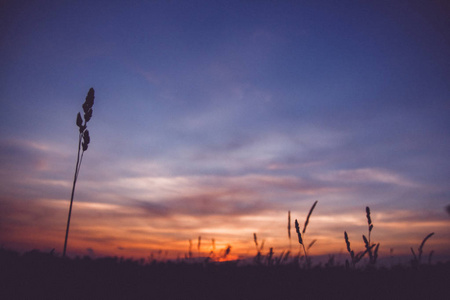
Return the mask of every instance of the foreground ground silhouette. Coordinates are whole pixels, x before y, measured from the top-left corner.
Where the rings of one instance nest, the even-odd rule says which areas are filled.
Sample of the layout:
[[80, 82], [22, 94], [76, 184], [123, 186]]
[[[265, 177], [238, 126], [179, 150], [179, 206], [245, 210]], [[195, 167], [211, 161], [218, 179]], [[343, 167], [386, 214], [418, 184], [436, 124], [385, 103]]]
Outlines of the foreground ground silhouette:
[[275, 266], [259, 265], [239, 266], [236, 262], [216, 263], [202, 263], [174, 262], [143, 264], [143, 262], [116, 258], [102, 258], [93, 260], [89, 258], [65, 259], [46, 253], [33, 251], [20, 255], [16, 252], [1, 249], [0, 254], [0, 299], [448, 299], [448, 281], [450, 277], [450, 262], [431, 265], [424, 265], [417, 269], [406, 266], [399, 266], [388, 268], [348, 270], [344, 266], [304, 269], [295, 264], [287, 264]]

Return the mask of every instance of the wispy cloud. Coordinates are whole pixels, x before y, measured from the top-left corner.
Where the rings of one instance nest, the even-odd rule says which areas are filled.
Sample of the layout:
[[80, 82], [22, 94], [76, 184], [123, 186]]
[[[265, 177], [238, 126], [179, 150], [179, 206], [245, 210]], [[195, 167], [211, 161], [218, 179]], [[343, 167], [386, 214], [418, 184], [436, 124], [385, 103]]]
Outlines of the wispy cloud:
[[364, 169], [344, 170], [332, 171], [318, 176], [319, 179], [328, 181], [336, 183], [355, 184], [374, 184], [381, 183], [386, 184], [403, 186], [410, 187], [417, 187], [419, 184], [413, 182], [394, 172], [386, 170], [374, 168], [362, 168]]

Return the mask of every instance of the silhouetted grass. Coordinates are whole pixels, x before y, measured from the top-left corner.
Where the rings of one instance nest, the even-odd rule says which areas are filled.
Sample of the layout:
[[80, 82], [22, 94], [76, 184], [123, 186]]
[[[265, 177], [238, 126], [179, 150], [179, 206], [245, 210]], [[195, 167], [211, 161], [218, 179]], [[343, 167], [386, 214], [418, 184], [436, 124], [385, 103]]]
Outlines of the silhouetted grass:
[[84, 118], [82, 118], [80, 113], [77, 114], [76, 124], [79, 128], [78, 147], [76, 166], [74, 174], [73, 184], [72, 189], [67, 223], [65, 237], [63, 252], [63, 257], [65, 257], [67, 245], [70, 223], [73, 203], [75, 190], [76, 185], [84, 153], [88, 148], [90, 141], [90, 137], [89, 132], [87, 129], [87, 124], [90, 120], [93, 112], [92, 108], [94, 103], [95, 95], [94, 88], [90, 88], [84, 102], [82, 106], [84, 113]]
[[[411, 246], [411, 251], [413, 255], [412, 266], [416, 268], [417, 268], [420, 266], [423, 252], [423, 248], [427, 240], [434, 235], [434, 232], [428, 234], [423, 240], [418, 249], [418, 253], [417, 256], [413, 248]], [[431, 263], [431, 257], [433, 253], [433, 251], [431, 251], [429, 257], [429, 263]]]
[[[304, 225], [302, 232], [300, 232], [300, 228], [297, 219], [295, 221], [295, 225], [296, 231], [298, 238], [299, 243], [302, 247], [304, 252], [305, 262], [305, 266], [310, 267], [311, 265], [311, 261], [308, 257], [307, 253], [309, 249], [313, 246], [316, 241], [316, 240], [311, 241], [309, 245], [305, 248], [305, 247], [303, 239], [304, 238], [309, 221], [311, 215], [318, 202], [319, 201], [315, 201], [309, 211], [306, 219]], [[290, 218], [290, 213], [289, 216]]]
[[403, 265], [386, 268], [347, 269], [343, 266], [303, 268], [293, 263], [265, 265], [241, 265], [236, 262], [213, 263], [159, 262], [144, 264], [143, 260], [135, 260], [112, 257], [93, 259], [88, 257], [71, 259], [63, 259], [52, 254], [33, 251], [20, 255], [16, 252], [0, 249], [0, 299], [259, 299], [447, 299], [447, 282], [450, 277], [450, 263], [440, 263], [433, 265], [423, 265], [419, 270]]
[[[355, 256], [355, 252], [351, 248], [350, 241], [348, 235], [346, 231], [344, 233], [344, 237], [347, 249], [350, 255], [351, 259], [351, 265], [354, 269], [357, 263], [361, 261], [363, 257], [367, 254], [369, 255], [369, 264], [374, 265], [376, 264], [378, 257], [378, 252], [380, 243], [377, 244], [371, 243], [371, 233], [374, 226], [371, 219], [371, 215], [370, 208], [366, 206], [366, 216], [368, 224], [368, 238], [364, 235], [362, 235], [363, 240], [365, 245], [365, 251], [358, 252]], [[346, 264], [348, 268], [350, 264], [347, 259]]]

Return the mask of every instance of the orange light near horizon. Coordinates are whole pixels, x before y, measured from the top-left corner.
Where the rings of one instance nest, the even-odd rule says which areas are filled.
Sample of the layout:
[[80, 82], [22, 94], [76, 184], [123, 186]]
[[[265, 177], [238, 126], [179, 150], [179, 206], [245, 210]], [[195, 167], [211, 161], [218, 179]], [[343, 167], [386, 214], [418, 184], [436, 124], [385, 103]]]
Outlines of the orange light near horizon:
[[[283, 212], [272, 210], [252, 215], [239, 215], [231, 217], [227, 215], [200, 215], [196, 216], [177, 214], [148, 217], [139, 207], [97, 202], [76, 202], [74, 206], [74, 217], [68, 243], [70, 254], [89, 255], [93, 252], [99, 256], [117, 256], [143, 258], [162, 250], [167, 253], [166, 257], [172, 259], [185, 256], [189, 249], [188, 239], [193, 240], [192, 252], [198, 257], [208, 257], [213, 247], [211, 239], [215, 240], [215, 254], [220, 261], [220, 251], [231, 245], [230, 259], [256, 256], [256, 251], [253, 240], [253, 233], [257, 233], [260, 241], [265, 240], [264, 255], [272, 248], [276, 256], [289, 249], [292, 254], [303, 253], [293, 230], [291, 243], [287, 233], [287, 212]], [[2, 242], [5, 246], [14, 245], [21, 249], [30, 248], [53, 249], [59, 251], [63, 244], [65, 219], [68, 207], [68, 201], [51, 199], [40, 199], [33, 201], [15, 201], [9, 210], [17, 212], [8, 216], [11, 224], [22, 224], [11, 228], [2, 235]], [[406, 221], [393, 221], [392, 213], [379, 212], [371, 215], [375, 225], [372, 235], [372, 241], [376, 243], [381, 242], [380, 254], [387, 255], [392, 247], [396, 254], [410, 254], [410, 247], [417, 248], [425, 235], [433, 231], [437, 233], [426, 243], [426, 249], [435, 250], [436, 253], [450, 253], [448, 222], [441, 220], [427, 220], [411, 222], [407, 211], [402, 214]], [[315, 211], [312, 215], [305, 237], [305, 245], [316, 239], [318, 240], [308, 252], [309, 256], [337, 253], [346, 253], [343, 231], [348, 231], [353, 250], [364, 250], [362, 234], [367, 234], [367, 223], [363, 212], [337, 214], [333, 216], [325, 215]], [[293, 220], [297, 217], [302, 225], [307, 209], [301, 214], [293, 212]], [[196, 241], [198, 236], [202, 237], [201, 248], [198, 252]]]

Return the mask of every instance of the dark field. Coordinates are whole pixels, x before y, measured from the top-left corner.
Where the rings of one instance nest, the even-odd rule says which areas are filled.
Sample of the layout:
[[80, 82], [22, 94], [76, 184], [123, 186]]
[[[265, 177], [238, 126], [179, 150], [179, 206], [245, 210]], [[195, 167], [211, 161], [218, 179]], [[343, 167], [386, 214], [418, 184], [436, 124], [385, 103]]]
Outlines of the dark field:
[[347, 269], [343, 266], [302, 268], [292, 262], [278, 265], [253, 265], [241, 266], [237, 262], [207, 263], [171, 262], [145, 264], [141, 261], [137, 261], [115, 258], [102, 258], [93, 260], [89, 258], [65, 259], [45, 253], [33, 251], [20, 255], [13, 251], [0, 250], [0, 299], [449, 299], [450, 262], [431, 265], [422, 265], [417, 269], [406, 265], [389, 268], [362, 268], [354, 270]]

